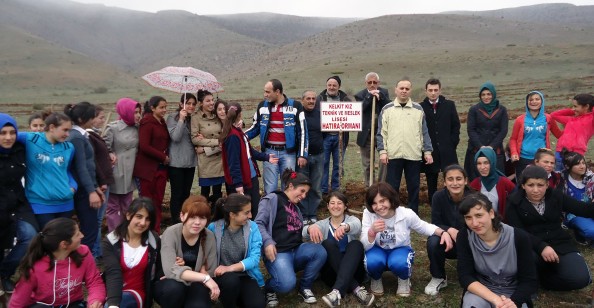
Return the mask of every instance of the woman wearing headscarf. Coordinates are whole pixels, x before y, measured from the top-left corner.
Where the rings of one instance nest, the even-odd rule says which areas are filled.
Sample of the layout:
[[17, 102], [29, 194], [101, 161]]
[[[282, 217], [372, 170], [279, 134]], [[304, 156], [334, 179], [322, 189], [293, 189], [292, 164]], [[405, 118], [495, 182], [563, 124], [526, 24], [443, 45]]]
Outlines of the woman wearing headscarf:
[[495, 163], [497, 158], [495, 151], [489, 148], [482, 148], [475, 154], [474, 161], [479, 174], [479, 176], [472, 181], [469, 186], [486, 196], [492, 202], [494, 210], [502, 217], [505, 217], [505, 208], [507, 196], [513, 192], [516, 186], [496, 167]]
[[508, 131], [508, 118], [507, 109], [501, 105], [497, 98], [495, 86], [490, 82], [486, 82], [481, 87], [479, 94], [479, 102], [470, 108], [467, 118], [467, 130], [469, 139], [464, 166], [469, 176], [469, 180], [474, 180], [478, 175], [473, 158], [478, 151], [483, 148], [490, 148], [496, 152], [496, 160], [492, 162], [500, 170], [504, 170], [505, 154], [503, 143]]
[[553, 123], [550, 115], [545, 112], [545, 99], [543, 93], [536, 91], [532, 91], [526, 96], [525, 105], [526, 112], [516, 118], [510, 139], [510, 149], [511, 161], [515, 162], [515, 167], [516, 179], [518, 179], [524, 169], [528, 165], [533, 163], [537, 150], [541, 148], [550, 148], [550, 133], [552, 132], [555, 137], [559, 137], [562, 133], [556, 124]]
[[108, 124], [104, 134], [104, 139], [106, 143], [108, 150], [115, 155], [117, 159], [113, 169], [114, 183], [110, 185], [110, 190], [106, 212], [106, 220], [109, 232], [113, 231], [124, 219], [129, 205], [131, 204], [133, 197], [133, 193], [136, 187], [133, 177], [133, 170], [139, 143], [138, 126], [141, 116], [141, 104], [134, 100], [129, 98], [122, 98], [117, 101], [116, 110], [120, 119]]
[[[0, 254], [0, 275], [4, 292], [12, 293], [14, 286], [10, 278], [14, 273], [20, 261], [25, 254], [29, 243], [36, 233], [38, 227], [31, 207], [25, 196], [25, 192], [21, 180], [24, 176], [26, 171], [25, 156], [25, 146], [21, 143], [16, 143], [18, 128], [16, 121], [7, 114], [0, 112], [0, 223], [3, 227], [0, 231], [0, 248], [13, 248], [8, 255]], [[13, 223], [16, 227], [16, 245], [12, 247], [14, 235], [11, 231]]]

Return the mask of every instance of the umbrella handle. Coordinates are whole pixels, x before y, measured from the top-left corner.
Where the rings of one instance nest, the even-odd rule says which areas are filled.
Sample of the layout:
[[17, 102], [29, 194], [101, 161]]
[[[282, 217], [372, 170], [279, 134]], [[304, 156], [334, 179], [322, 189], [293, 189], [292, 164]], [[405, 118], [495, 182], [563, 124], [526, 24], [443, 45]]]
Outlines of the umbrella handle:
[[185, 85], [187, 81], [187, 76], [184, 76], [184, 83], [183, 81], [181, 92], [182, 90], [184, 94], [183, 103], [183, 110], [186, 110], [186, 92], [188, 92], [183, 89], [185, 89]]

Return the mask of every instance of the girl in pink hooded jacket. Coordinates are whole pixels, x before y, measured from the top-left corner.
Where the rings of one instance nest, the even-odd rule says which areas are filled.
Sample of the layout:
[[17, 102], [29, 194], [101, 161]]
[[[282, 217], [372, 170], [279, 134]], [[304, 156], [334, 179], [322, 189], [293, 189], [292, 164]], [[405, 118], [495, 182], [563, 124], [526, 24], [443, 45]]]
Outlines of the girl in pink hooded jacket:
[[[31, 242], [27, 253], [20, 264], [20, 279], [16, 287], [9, 304], [10, 308], [31, 307], [56, 307], [61, 306], [98, 308], [102, 307], [106, 294], [105, 287], [88, 246], [80, 244], [83, 236], [74, 220], [67, 218], [56, 218], [46, 224], [43, 230], [35, 236]], [[84, 302], [83, 283], [88, 291], [87, 301]]]
[[563, 149], [585, 155], [590, 138], [594, 135], [594, 114], [592, 110], [594, 106], [594, 96], [587, 94], [577, 94], [572, 101], [572, 107], [556, 111], [551, 113], [551, 117], [556, 121], [564, 125], [563, 134], [559, 137], [556, 148], [556, 171], [563, 171], [563, 167], [562, 158], [560, 153]]

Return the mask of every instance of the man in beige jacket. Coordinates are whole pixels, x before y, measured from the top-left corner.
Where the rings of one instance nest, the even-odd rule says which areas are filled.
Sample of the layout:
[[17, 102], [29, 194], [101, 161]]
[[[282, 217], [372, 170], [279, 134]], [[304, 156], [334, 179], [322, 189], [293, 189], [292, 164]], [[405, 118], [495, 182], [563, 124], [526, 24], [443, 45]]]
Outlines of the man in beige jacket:
[[408, 206], [418, 214], [420, 176], [420, 169], [423, 156], [427, 164], [431, 164], [433, 160], [431, 155], [432, 147], [425, 118], [424, 112], [420, 104], [413, 102], [410, 96], [412, 85], [409, 80], [403, 79], [397, 83], [395, 89], [396, 99], [383, 108], [378, 119], [378, 129], [376, 137], [378, 150], [380, 154], [380, 163], [387, 165], [387, 176], [386, 181], [399, 191], [402, 174], [404, 170], [408, 196]]

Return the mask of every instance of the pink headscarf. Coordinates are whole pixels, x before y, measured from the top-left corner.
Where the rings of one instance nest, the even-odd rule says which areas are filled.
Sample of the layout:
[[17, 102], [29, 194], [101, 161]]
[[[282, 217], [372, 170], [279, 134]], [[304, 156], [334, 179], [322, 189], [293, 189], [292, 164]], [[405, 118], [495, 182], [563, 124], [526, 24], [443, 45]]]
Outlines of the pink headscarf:
[[121, 120], [123, 120], [127, 125], [132, 126], [136, 124], [134, 115], [135, 113], [135, 109], [141, 107], [139, 103], [129, 98], [122, 98], [117, 101], [116, 110]]

